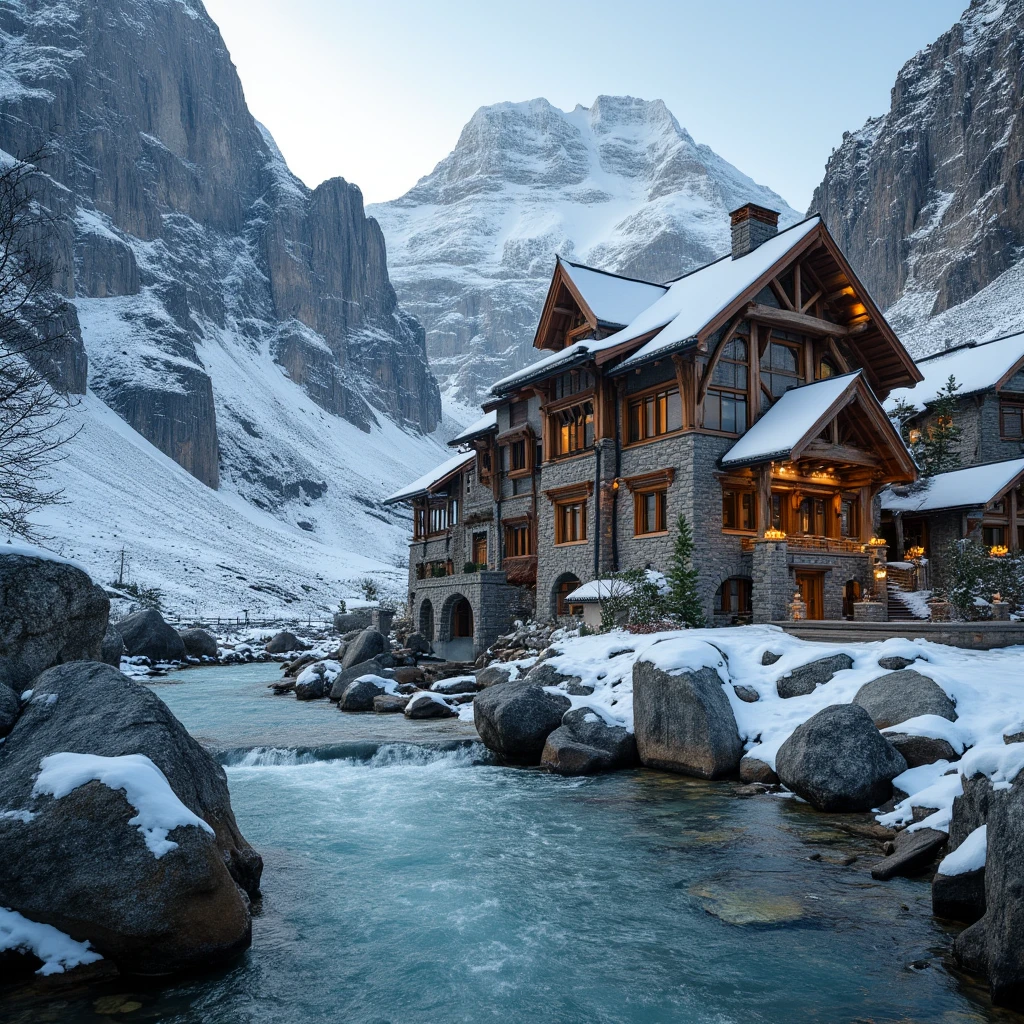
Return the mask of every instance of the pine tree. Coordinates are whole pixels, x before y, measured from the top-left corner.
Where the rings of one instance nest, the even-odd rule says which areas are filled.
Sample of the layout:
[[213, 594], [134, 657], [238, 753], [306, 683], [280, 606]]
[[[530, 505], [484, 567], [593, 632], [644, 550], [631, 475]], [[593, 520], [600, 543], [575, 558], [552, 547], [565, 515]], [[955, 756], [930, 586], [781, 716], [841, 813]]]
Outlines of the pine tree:
[[912, 450], [924, 477], [930, 477], [961, 468], [960, 443], [962, 431], [954, 419], [957, 401], [956, 393], [960, 388], [951, 374], [944, 387], [939, 390], [929, 409], [936, 421], [924, 430]]
[[694, 544], [691, 530], [685, 516], [680, 514], [677, 523], [677, 534], [670, 566], [666, 578], [669, 589], [666, 604], [668, 611], [680, 619], [687, 627], [702, 627], [705, 623], [702, 604], [698, 596], [697, 585], [698, 574], [692, 563]]

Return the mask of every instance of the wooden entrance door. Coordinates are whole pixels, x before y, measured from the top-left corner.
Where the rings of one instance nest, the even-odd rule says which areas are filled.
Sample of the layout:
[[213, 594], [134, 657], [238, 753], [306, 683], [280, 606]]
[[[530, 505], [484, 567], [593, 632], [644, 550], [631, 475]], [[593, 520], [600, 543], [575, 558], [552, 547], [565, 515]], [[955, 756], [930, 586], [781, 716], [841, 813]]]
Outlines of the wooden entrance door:
[[796, 583], [806, 607], [808, 619], [819, 620], [824, 618], [823, 583], [823, 574], [811, 572], [796, 572]]

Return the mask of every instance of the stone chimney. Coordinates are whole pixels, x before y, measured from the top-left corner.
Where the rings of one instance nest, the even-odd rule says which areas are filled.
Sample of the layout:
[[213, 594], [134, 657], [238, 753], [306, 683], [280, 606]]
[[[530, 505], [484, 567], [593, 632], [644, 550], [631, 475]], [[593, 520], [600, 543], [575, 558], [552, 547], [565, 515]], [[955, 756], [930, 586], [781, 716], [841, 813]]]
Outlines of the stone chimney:
[[732, 258], [737, 259], [749, 253], [778, 233], [778, 225], [779, 213], [752, 203], [749, 203], [730, 213], [732, 249]]

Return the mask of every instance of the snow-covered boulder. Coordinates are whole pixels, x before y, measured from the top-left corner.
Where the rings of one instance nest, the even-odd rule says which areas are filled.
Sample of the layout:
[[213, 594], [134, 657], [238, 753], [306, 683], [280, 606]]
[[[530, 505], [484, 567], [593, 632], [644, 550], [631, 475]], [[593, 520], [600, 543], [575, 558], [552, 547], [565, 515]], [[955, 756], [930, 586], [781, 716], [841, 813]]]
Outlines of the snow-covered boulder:
[[791, 698], [812, 693], [817, 686], [829, 682], [837, 672], [850, 669], [854, 663], [847, 654], [841, 653], [814, 661], [799, 667], [777, 681], [777, 690], [781, 698]]
[[967, 835], [966, 839], [954, 848], [951, 833], [950, 838], [950, 851], [939, 865], [938, 870], [932, 881], [932, 902], [933, 912], [936, 916], [969, 924], [978, 920], [985, 914], [985, 867], [987, 856], [987, 825], [981, 825]]
[[26, 555], [0, 553], [0, 681], [19, 693], [40, 673], [52, 666], [78, 660], [99, 659], [109, 613], [109, 597], [83, 570], [67, 562]]
[[924, 715], [935, 715], [950, 721], [955, 721], [957, 717], [955, 706], [942, 688], [930, 678], [910, 669], [904, 669], [878, 677], [862, 686], [854, 698], [854, 703], [866, 709], [877, 728], [884, 729]]
[[672, 674], [647, 661], [641, 660], [635, 663], [633, 671], [633, 702], [635, 734], [640, 760], [646, 766], [712, 779], [735, 774], [744, 750], [734, 715], [717, 669], [705, 666]]
[[389, 681], [382, 677], [366, 674], [350, 682], [345, 688], [338, 702], [338, 708], [343, 711], [354, 712], [372, 711], [374, 707], [374, 697], [387, 693]]
[[307, 650], [309, 645], [300, 640], [291, 631], [283, 630], [277, 633], [265, 645], [266, 652], [270, 654], [282, 654], [294, 651], [302, 651]]
[[186, 653], [189, 657], [200, 658], [205, 657], [216, 658], [218, 650], [217, 640], [207, 631], [201, 628], [195, 627], [184, 631], [180, 634], [185, 648]]
[[391, 678], [392, 670], [389, 666], [392, 660], [390, 655], [384, 654], [343, 668], [334, 680], [330, 690], [329, 697], [331, 701], [339, 702], [349, 684], [362, 676], [371, 675]]
[[340, 675], [341, 667], [339, 663], [330, 659], [315, 662], [307, 666], [296, 678], [294, 692], [298, 700], [314, 700], [323, 698], [327, 696], [335, 679]]
[[78, 662], [50, 669], [35, 680], [33, 693], [0, 751], [0, 807], [15, 814], [0, 815], [0, 840], [5, 868], [0, 873], [0, 904], [35, 922], [51, 925], [78, 942], [86, 942], [124, 971], [152, 974], [207, 967], [232, 958], [249, 945], [251, 929], [248, 896], [258, 895], [262, 860], [240, 834], [232, 813], [224, 770], [187, 732], [153, 691], [99, 662]]
[[156, 609], [143, 609], [121, 620], [116, 626], [123, 637], [126, 650], [130, 657], [143, 656], [154, 662], [184, 661], [186, 657], [185, 646], [179, 634], [165, 622], [161, 614]]
[[493, 664], [478, 670], [475, 674], [477, 682], [478, 688], [483, 689], [502, 683], [508, 682], [511, 678], [512, 674], [512, 669], [506, 666], [499, 664]]
[[598, 709], [585, 706], [572, 709], [564, 714], [561, 725], [548, 736], [541, 757], [541, 766], [560, 774], [571, 775], [591, 774], [602, 771], [634, 766], [638, 759], [635, 737], [620, 723], [608, 720]]
[[525, 674], [524, 680], [534, 685], [541, 686], [565, 686], [569, 693], [576, 693], [582, 682], [581, 677], [577, 675], [561, 672], [546, 660], [538, 663]]
[[892, 780], [907, 769], [906, 761], [881, 735], [865, 709], [855, 704], [827, 706], [799, 726], [780, 748], [776, 760], [776, 771], [782, 783], [820, 811], [865, 811], [883, 804], [892, 794]]
[[444, 718], [457, 716], [457, 712], [449, 706], [440, 694], [427, 691], [421, 691], [410, 697], [404, 708], [404, 716], [411, 719]]
[[[116, 668], [120, 666], [120, 660], [125, 651], [124, 641], [121, 633], [114, 625], [108, 624], [102, 640], [99, 660]], [[216, 643], [213, 650], [216, 655]]]
[[563, 715], [571, 706], [569, 699], [561, 694], [552, 694], [537, 686], [520, 680], [496, 684], [485, 689], [474, 700], [474, 720], [476, 728], [484, 744], [509, 762], [533, 765], [538, 764], [547, 738], [561, 723]]
[[429, 687], [432, 691], [445, 695], [457, 695], [477, 692], [478, 687], [475, 677], [471, 675], [451, 677], [436, 681]]
[[347, 668], [383, 654], [389, 650], [388, 640], [381, 632], [372, 628], [367, 628], [362, 631], [347, 647], [342, 663], [343, 667]]
[[885, 738], [904, 758], [909, 768], [913, 768], [942, 761], [951, 762], [957, 760], [962, 750], [957, 750], [947, 739], [940, 737], [914, 734], [898, 731], [898, 728], [883, 731]]

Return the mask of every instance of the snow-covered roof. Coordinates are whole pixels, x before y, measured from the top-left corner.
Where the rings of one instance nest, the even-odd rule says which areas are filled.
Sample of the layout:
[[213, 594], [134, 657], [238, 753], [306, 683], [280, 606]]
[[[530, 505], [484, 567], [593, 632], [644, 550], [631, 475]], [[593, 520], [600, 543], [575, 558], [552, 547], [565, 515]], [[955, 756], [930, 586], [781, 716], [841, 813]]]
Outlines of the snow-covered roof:
[[753, 284], [770, 268], [820, 224], [820, 217], [814, 216], [775, 235], [744, 256], [734, 259], [728, 255], [671, 283], [666, 293], [642, 312], [624, 329], [606, 339], [603, 344], [611, 347], [642, 336], [654, 330], [661, 329], [659, 334], [623, 362], [625, 366], [643, 362], [659, 351], [677, 346], [694, 337], [741, 293]]
[[451, 475], [471, 462], [476, 458], [476, 452], [459, 453], [405, 487], [395, 492], [384, 500], [383, 504], [392, 504], [425, 494], [447, 479]]
[[447, 445], [454, 447], [467, 442], [492, 430], [497, 428], [497, 411], [493, 410], [486, 413], [450, 440]]
[[722, 459], [722, 465], [743, 465], [788, 455], [810, 431], [826, 411], [852, 386], [862, 371], [857, 371], [853, 373], [829, 378], [786, 391], [775, 403], [733, 446]]
[[[566, 603], [575, 604], [595, 603], [615, 597], [625, 597], [632, 591], [632, 587], [625, 579], [613, 578], [596, 579], [584, 584], [565, 597]], [[648, 579], [658, 587], [659, 593], [667, 593], [667, 582], [663, 573], [648, 569], [646, 573]]]
[[1007, 490], [1016, 478], [1024, 472], [1024, 457], [1000, 462], [974, 466], [937, 475], [927, 480], [924, 487], [914, 489], [905, 494], [899, 494], [889, 487], [881, 492], [882, 509], [901, 512], [926, 512], [969, 507], [983, 507]]
[[667, 286], [620, 276], [583, 265], [560, 260], [561, 266], [593, 313], [602, 324], [625, 326], [666, 292]]
[[659, 329], [659, 334], [624, 361], [623, 367], [643, 362], [663, 350], [677, 347], [692, 338], [743, 291], [750, 286], [820, 224], [820, 217], [814, 216], [777, 234], [738, 260], [727, 255], [669, 284], [667, 290], [631, 319], [627, 327], [601, 340], [584, 340], [546, 356], [492, 384], [491, 394], [500, 394], [519, 384], [550, 372], [562, 364], [571, 364]]
[[894, 390], [886, 403], [886, 408], [891, 410], [901, 398], [920, 409], [933, 401], [952, 375], [961, 386], [956, 395], [963, 396], [992, 388], [1011, 372], [1017, 363], [1024, 359], [1024, 331], [990, 341], [970, 344], [920, 360], [917, 365], [925, 379], [914, 387]]

